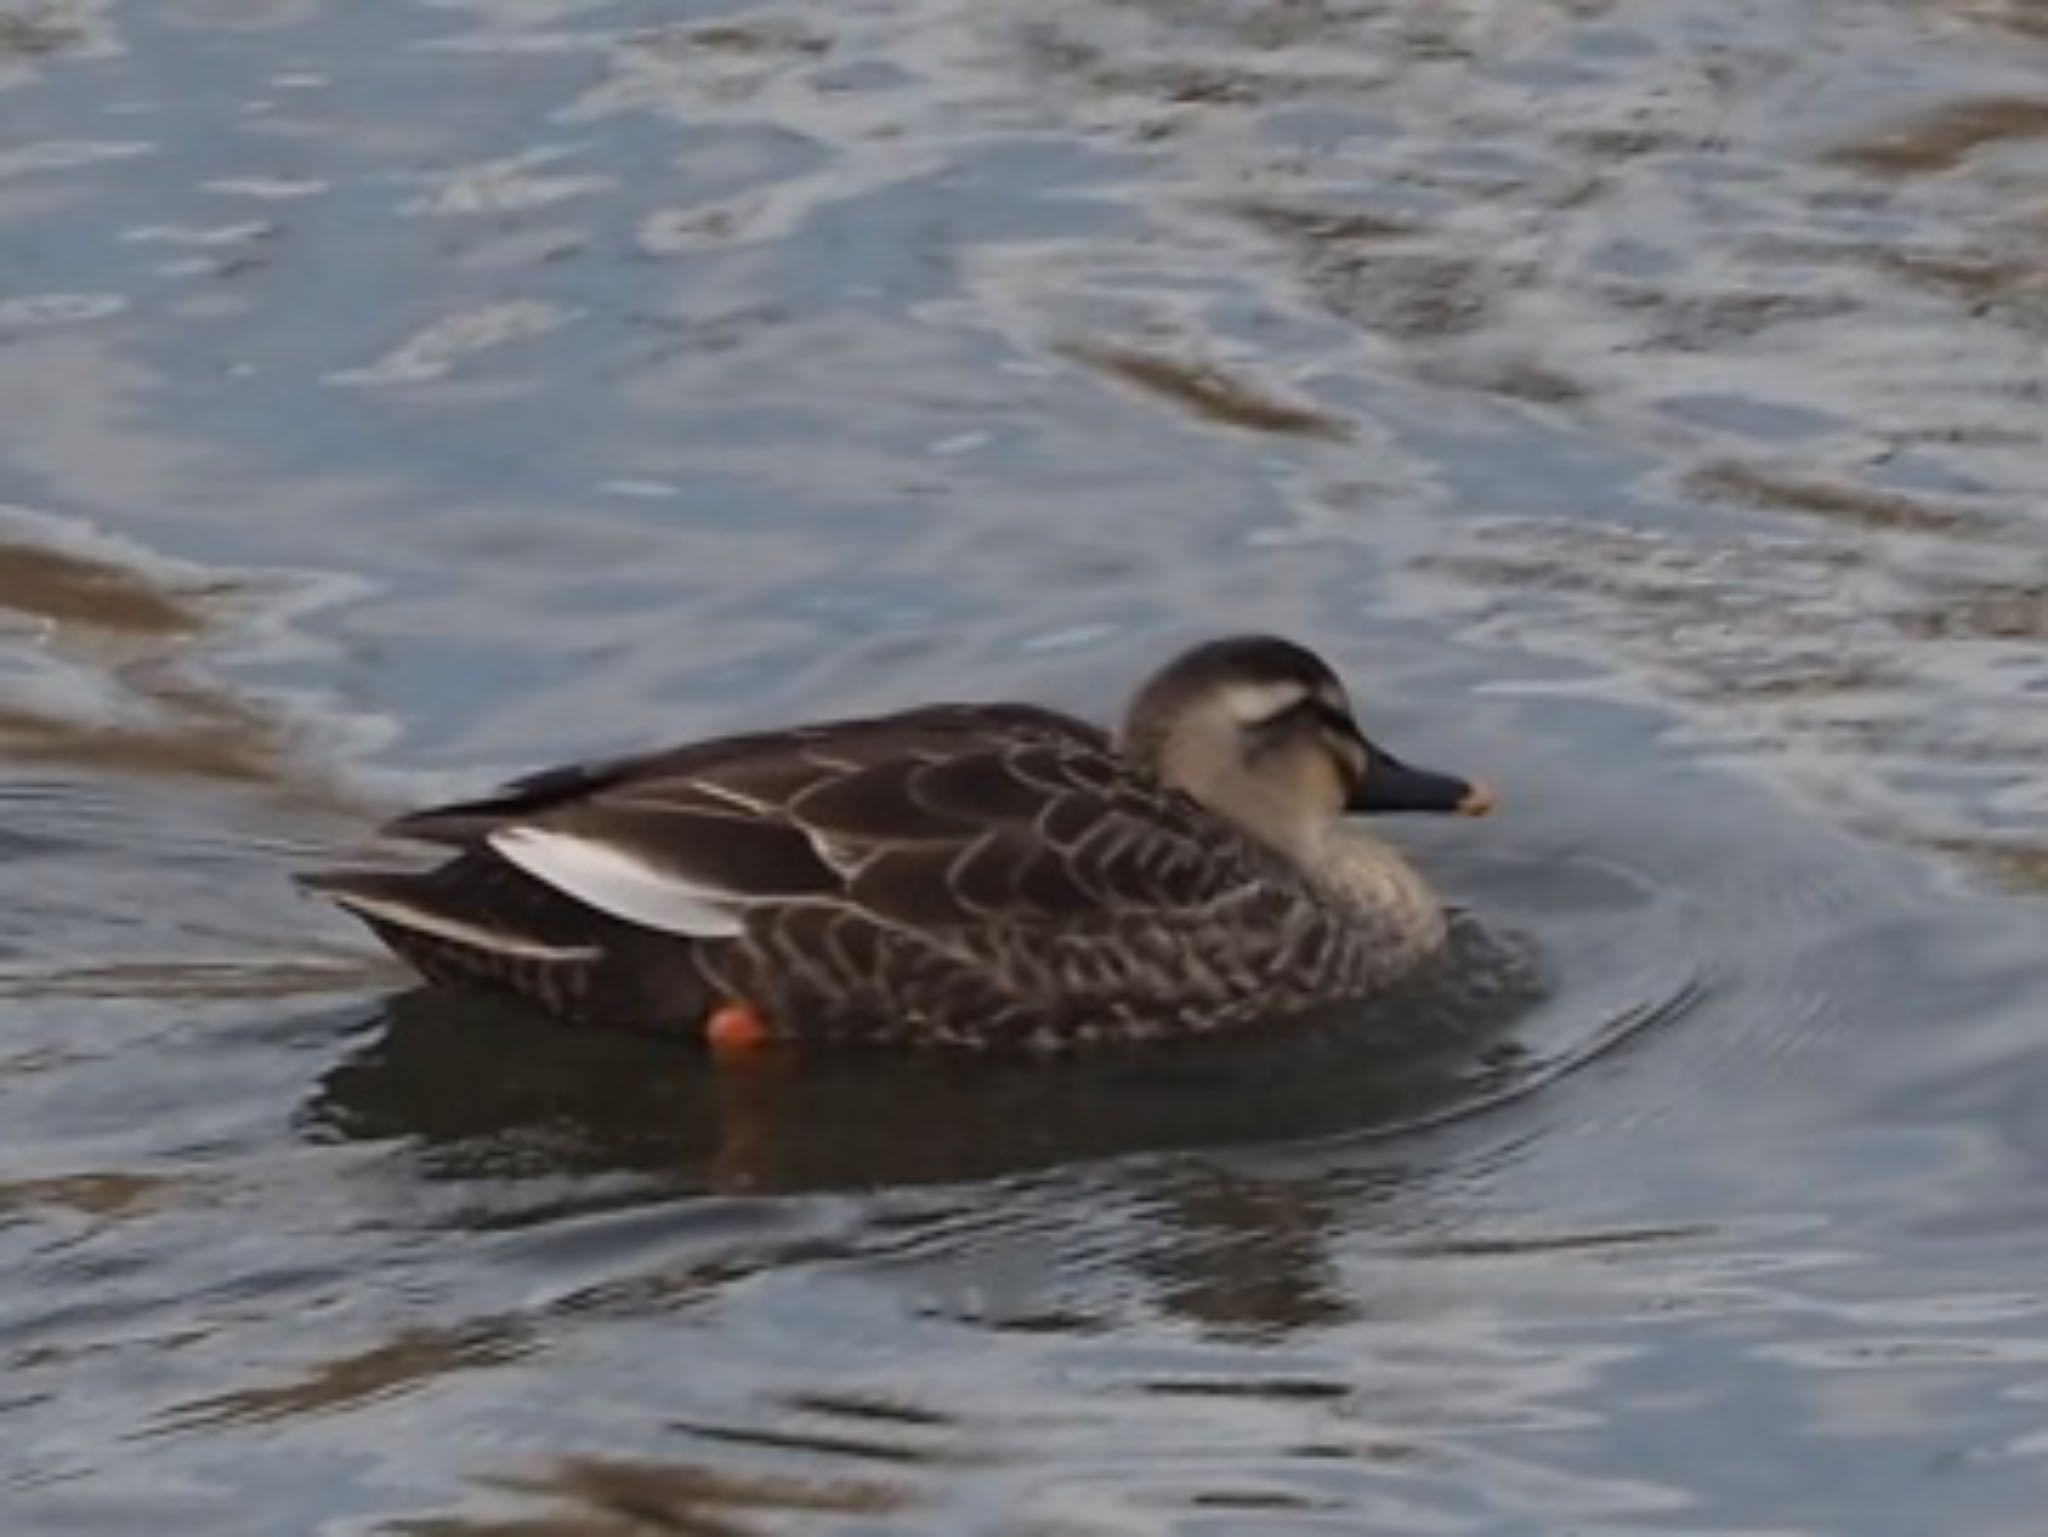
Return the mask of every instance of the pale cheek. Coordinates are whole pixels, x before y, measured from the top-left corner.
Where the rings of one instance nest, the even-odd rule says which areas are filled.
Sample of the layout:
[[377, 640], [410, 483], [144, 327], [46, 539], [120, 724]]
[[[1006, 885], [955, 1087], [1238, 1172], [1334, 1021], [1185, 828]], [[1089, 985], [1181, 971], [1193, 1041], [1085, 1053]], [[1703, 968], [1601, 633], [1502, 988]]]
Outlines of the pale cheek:
[[1306, 765], [1301, 786], [1304, 801], [1332, 818], [1341, 812], [1349, 798], [1347, 780], [1340, 766], [1329, 757], [1318, 757]]

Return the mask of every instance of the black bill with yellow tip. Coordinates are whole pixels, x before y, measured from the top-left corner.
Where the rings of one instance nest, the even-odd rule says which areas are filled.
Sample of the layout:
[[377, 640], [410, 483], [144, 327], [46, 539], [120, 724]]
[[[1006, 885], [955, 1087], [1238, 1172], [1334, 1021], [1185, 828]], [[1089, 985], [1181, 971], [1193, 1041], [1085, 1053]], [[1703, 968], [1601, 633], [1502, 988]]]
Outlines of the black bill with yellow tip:
[[1365, 772], [1353, 788], [1346, 810], [1353, 814], [1424, 812], [1481, 816], [1492, 812], [1497, 798], [1489, 785], [1409, 765], [1377, 748], [1368, 746]]

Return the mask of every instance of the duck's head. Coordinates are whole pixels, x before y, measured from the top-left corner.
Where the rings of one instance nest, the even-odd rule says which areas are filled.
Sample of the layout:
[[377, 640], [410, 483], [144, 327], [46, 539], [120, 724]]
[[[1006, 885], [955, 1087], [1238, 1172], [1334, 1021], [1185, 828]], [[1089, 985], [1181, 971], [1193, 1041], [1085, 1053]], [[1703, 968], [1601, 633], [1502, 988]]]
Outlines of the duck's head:
[[1492, 810], [1494, 794], [1483, 784], [1407, 765], [1369, 739], [1358, 725], [1347, 690], [1329, 666], [1308, 649], [1276, 636], [1227, 637], [1195, 647], [1170, 662], [1140, 688], [1127, 712], [1121, 740], [1126, 753], [1162, 779], [1274, 844], [1292, 851], [1321, 836], [1335, 819], [1348, 813], [1445, 812], [1480, 816]]

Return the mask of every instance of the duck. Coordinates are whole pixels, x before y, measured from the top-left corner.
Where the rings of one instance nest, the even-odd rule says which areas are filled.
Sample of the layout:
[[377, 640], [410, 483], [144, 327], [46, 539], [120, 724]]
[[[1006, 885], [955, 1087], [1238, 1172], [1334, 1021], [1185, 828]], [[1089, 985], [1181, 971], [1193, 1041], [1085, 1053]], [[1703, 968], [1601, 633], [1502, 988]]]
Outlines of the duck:
[[1496, 799], [1486, 784], [1406, 764], [1365, 735], [1339, 676], [1309, 648], [1272, 634], [1211, 639], [1174, 657], [1137, 688], [1115, 732], [1030, 703], [948, 703], [746, 734], [536, 772], [484, 797], [403, 814], [384, 833], [445, 852], [425, 869], [341, 868], [303, 874], [301, 883], [354, 916], [431, 984], [492, 991], [571, 1024], [620, 1027], [702, 1041], [721, 1055], [804, 1041], [1056, 1052], [1105, 1043], [1216, 1035], [1361, 999], [1401, 981], [1445, 947], [1447, 912], [1428, 882], [1401, 853], [1348, 818], [1401, 811], [1485, 815]]

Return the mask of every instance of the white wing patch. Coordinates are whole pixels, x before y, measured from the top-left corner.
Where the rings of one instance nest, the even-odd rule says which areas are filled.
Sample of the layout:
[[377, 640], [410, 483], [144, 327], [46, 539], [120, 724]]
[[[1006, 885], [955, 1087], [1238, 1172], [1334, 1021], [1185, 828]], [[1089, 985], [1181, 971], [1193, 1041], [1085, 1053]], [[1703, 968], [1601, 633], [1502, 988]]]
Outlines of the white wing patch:
[[488, 843], [496, 852], [530, 876], [597, 910], [646, 927], [699, 939], [728, 938], [742, 933], [741, 904], [729, 890], [690, 881], [676, 873], [654, 867], [613, 845], [566, 833], [533, 827], [514, 826], [489, 834]]

